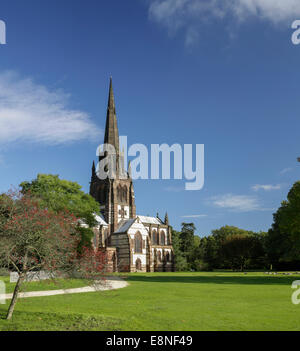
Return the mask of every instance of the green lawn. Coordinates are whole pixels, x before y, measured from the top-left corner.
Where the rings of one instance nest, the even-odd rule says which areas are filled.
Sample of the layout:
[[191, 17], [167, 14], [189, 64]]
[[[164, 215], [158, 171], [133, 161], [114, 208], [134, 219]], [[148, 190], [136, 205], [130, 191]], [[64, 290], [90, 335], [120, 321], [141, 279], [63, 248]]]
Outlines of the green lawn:
[[111, 291], [22, 299], [18, 301], [13, 319], [10, 323], [3, 319], [8, 305], [0, 305], [0, 330], [159, 330], [163, 331], [176, 330], [300, 330], [300, 305], [292, 305], [291, 300], [291, 283], [300, 276], [271, 276], [260, 273], [251, 273], [245, 274], [224, 272], [200, 273], [163, 273], [129, 274], [125, 276], [130, 284], [127, 288]]
[[[25, 282], [22, 287], [22, 291], [26, 292], [29, 291], [36, 291], [62, 289], [74, 288], [83, 287], [89, 285], [89, 281], [82, 279], [57, 279], [53, 280], [51, 279], [49, 280], [43, 281], [29, 282]], [[10, 279], [9, 276], [5, 276], [1, 277], [0, 275], [0, 280], [4, 281], [6, 285], [6, 293], [10, 293], [14, 291], [15, 283], [10, 283]]]

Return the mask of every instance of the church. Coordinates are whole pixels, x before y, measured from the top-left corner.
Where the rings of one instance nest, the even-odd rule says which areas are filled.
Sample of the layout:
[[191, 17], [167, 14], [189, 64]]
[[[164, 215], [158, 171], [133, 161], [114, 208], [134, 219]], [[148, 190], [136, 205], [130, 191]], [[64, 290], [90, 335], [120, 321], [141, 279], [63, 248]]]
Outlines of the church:
[[[111, 78], [110, 80], [109, 94], [105, 129], [104, 144], [108, 144], [113, 146], [115, 150], [116, 168], [116, 173], [112, 180], [108, 177], [104, 179], [100, 179], [97, 174], [95, 162], [93, 162], [90, 186], [90, 195], [93, 196], [100, 205], [101, 214], [96, 216], [98, 225], [95, 229], [95, 235], [93, 243], [94, 247], [105, 251], [107, 259], [107, 270], [111, 272], [137, 272], [174, 271], [174, 253], [172, 245], [172, 235], [167, 213], [163, 221], [158, 215], [156, 217], [152, 217], [136, 214], [135, 196], [133, 183], [129, 166], [126, 172], [124, 168], [124, 156], [120, 150], [119, 143], [119, 136], [116, 113], [114, 96]], [[105, 156], [99, 156], [99, 162]], [[105, 157], [110, 156], [106, 153]], [[124, 171], [126, 175], [124, 178]]]

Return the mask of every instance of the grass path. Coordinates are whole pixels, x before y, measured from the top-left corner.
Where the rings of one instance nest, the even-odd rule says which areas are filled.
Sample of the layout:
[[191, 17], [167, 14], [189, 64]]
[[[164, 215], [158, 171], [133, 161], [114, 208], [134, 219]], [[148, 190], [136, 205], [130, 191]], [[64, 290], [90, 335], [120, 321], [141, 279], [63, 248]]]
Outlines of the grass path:
[[[50, 290], [63, 289], [78, 288], [87, 286], [90, 283], [84, 279], [64, 279], [58, 278], [60, 279], [51, 280], [28, 282], [24, 282], [22, 288], [22, 292], [33, 291], [39, 291]], [[14, 291], [15, 283], [10, 283], [10, 279], [9, 276], [0, 276], [0, 280], [4, 282], [6, 286], [6, 293], [11, 293]]]
[[[31, 291], [23, 292], [19, 293], [19, 298], [40, 297], [49, 296], [69, 294], [73, 294], [82, 293], [102, 291], [118, 289], [126, 287], [129, 284], [122, 279], [117, 277], [107, 277], [105, 281], [96, 283], [94, 285], [77, 288], [65, 289], [61, 289], [38, 291]], [[10, 293], [4, 295], [4, 296], [0, 294], [0, 299], [11, 299], [14, 293]]]

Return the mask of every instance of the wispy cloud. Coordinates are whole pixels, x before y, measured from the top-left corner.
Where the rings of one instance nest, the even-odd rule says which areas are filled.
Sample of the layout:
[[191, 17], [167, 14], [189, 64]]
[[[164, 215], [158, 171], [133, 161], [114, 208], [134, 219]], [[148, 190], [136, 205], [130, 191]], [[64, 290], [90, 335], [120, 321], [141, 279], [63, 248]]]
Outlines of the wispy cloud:
[[193, 215], [186, 215], [180, 217], [182, 218], [203, 218], [209, 216], [205, 214], [195, 214]]
[[262, 207], [258, 198], [254, 196], [240, 195], [228, 194], [224, 194], [226, 195], [215, 196], [210, 199], [211, 203], [216, 207], [217, 207], [230, 210], [239, 212], [262, 211], [270, 211], [274, 209], [269, 208], [264, 208]]
[[252, 190], [257, 191], [261, 190], [268, 191], [276, 190], [280, 190], [282, 186], [281, 184], [273, 185], [267, 184], [269, 185], [263, 185], [257, 184], [253, 186], [252, 185]]
[[61, 91], [51, 91], [45, 86], [37, 84], [30, 78], [23, 78], [14, 72], [6, 72], [0, 74], [0, 145], [7, 145], [7, 143], [20, 142], [25, 142], [51, 144], [59, 144], [88, 139], [94, 140], [101, 132], [94, 124], [86, 112], [69, 108], [69, 100], [70, 96]]
[[149, 18], [154, 21], [166, 27], [171, 35], [181, 29], [185, 31], [186, 43], [188, 46], [198, 39], [199, 25], [212, 20], [221, 20], [227, 17], [233, 18], [236, 22], [241, 23], [252, 17], [254, 17], [274, 23], [274, 24], [295, 19], [300, 16], [300, 0], [155, 0], [150, 3], [149, 10]]
[[284, 168], [280, 173], [282, 175], [290, 172], [294, 169], [292, 168]]

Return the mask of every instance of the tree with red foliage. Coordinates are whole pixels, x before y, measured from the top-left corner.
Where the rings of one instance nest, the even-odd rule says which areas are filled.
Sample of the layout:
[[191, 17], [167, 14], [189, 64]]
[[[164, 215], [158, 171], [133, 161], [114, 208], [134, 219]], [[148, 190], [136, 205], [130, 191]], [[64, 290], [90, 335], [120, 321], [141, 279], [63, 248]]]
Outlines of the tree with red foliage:
[[[100, 267], [100, 261], [104, 263], [104, 258], [100, 259], [100, 255], [94, 260], [95, 251], [84, 252], [79, 258], [77, 248], [81, 239], [78, 229], [77, 231], [78, 220], [75, 216], [67, 212], [56, 213], [41, 206], [38, 199], [32, 197], [30, 193], [23, 194], [11, 192], [0, 195], [0, 266], [13, 267], [18, 273], [19, 277], [17, 281], [7, 315], [7, 319], [11, 319], [21, 286], [29, 272], [43, 270], [48, 272], [57, 274], [57, 272], [67, 274], [75, 271], [86, 272], [88, 276], [92, 272], [99, 274], [104, 271]], [[81, 264], [85, 261], [85, 265]]]

